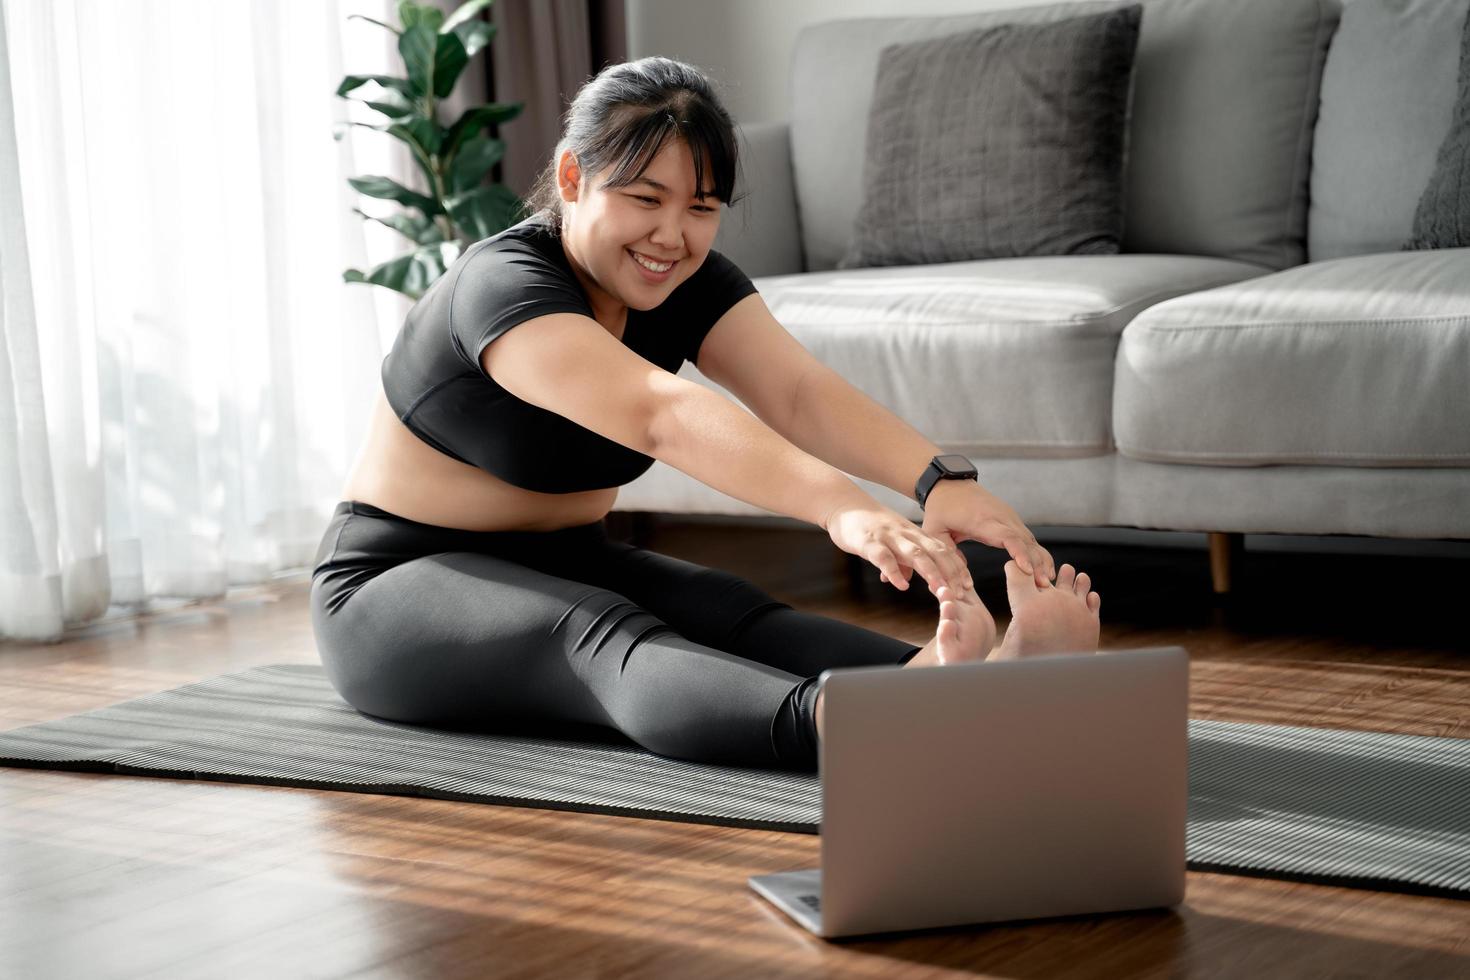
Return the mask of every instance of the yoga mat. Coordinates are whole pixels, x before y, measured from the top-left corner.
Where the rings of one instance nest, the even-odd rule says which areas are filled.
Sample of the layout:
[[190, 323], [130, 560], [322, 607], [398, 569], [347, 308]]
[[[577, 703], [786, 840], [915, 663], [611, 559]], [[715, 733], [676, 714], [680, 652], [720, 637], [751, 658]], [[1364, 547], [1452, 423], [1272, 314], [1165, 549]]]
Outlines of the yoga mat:
[[[566, 739], [445, 731], [363, 716], [340, 699], [318, 665], [284, 664], [253, 667], [58, 720], [0, 732], [0, 765], [212, 780], [417, 796], [810, 833], [817, 833], [822, 802], [816, 775], [681, 762], [649, 753], [616, 732]], [[1193, 720], [1189, 721], [1188, 867], [1192, 869], [1470, 898], [1470, 740]]]

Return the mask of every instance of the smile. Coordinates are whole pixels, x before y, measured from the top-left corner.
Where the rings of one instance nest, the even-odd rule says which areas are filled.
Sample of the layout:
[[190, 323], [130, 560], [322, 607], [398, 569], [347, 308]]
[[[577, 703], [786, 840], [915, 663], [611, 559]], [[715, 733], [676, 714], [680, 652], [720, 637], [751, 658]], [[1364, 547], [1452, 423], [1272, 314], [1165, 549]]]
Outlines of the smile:
[[631, 250], [628, 250], [638, 264], [652, 272], [657, 273], [663, 273], [671, 270], [677, 261], [659, 263]]

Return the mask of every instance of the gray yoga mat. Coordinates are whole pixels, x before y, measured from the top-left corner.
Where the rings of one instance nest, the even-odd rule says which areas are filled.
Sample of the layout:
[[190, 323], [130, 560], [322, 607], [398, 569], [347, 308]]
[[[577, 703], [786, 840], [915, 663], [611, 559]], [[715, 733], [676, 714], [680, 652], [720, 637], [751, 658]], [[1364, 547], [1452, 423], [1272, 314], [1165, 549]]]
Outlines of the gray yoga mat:
[[[821, 801], [816, 775], [687, 763], [648, 753], [614, 731], [553, 738], [443, 731], [363, 716], [340, 699], [318, 665], [284, 664], [254, 667], [58, 720], [0, 732], [0, 765], [212, 780], [407, 795], [810, 833], [819, 831]], [[1187, 856], [1190, 869], [1470, 898], [1470, 740], [1190, 720]]]

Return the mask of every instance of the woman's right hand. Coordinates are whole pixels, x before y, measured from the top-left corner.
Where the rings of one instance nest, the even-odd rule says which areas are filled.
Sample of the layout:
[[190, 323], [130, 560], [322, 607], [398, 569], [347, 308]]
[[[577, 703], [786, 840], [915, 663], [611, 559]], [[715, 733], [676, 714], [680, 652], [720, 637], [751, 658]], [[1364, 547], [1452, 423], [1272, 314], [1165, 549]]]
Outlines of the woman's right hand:
[[930, 535], [900, 514], [875, 502], [839, 507], [829, 514], [825, 526], [834, 544], [843, 551], [865, 559], [877, 567], [886, 580], [901, 590], [909, 589], [909, 570], [918, 571], [934, 594], [947, 583], [955, 593], [973, 590], [973, 584], [965, 557], [955, 544]]

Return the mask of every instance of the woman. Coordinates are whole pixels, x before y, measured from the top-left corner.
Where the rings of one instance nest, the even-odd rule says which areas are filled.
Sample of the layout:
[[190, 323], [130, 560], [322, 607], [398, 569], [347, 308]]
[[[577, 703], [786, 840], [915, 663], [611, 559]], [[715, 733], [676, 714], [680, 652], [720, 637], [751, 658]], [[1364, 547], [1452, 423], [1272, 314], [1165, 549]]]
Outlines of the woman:
[[[993, 619], [976, 597], [958, 541], [972, 539], [1005, 548], [1014, 621], [995, 657], [1096, 648], [1098, 596], [1066, 565], [1052, 587], [1052, 561], [1013, 511], [970, 479], [940, 478], [928, 495], [923, 529], [875, 501], [839, 470], [782, 437], [788, 434], [851, 471], [909, 492], [939, 448], [822, 366], [774, 320], [746, 275], [710, 247], [734, 190], [737, 152], [732, 121], [699, 71], [666, 58], [609, 66], [581, 90], [568, 112], [563, 140], [531, 196], [532, 217], [469, 248], [412, 308], [382, 368], [383, 388], [365, 441], [319, 549], [311, 587], [313, 624], [326, 673], [343, 698], [365, 714], [408, 723], [485, 730], [522, 724], [611, 726], [652, 752], [695, 761], [814, 770], [819, 736], [818, 674], [827, 668], [876, 664], [926, 666], [987, 657], [996, 639]], [[657, 459], [753, 505], [820, 525], [840, 550], [868, 559], [898, 589], [917, 571], [940, 601], [939, 629], [924, 647], [790, 607], [736, 576], [608, 539], [603, 523], [620, 487]], [[752, 407], [759, 419], [711, 390], [674, 376], [685, 358]]]

